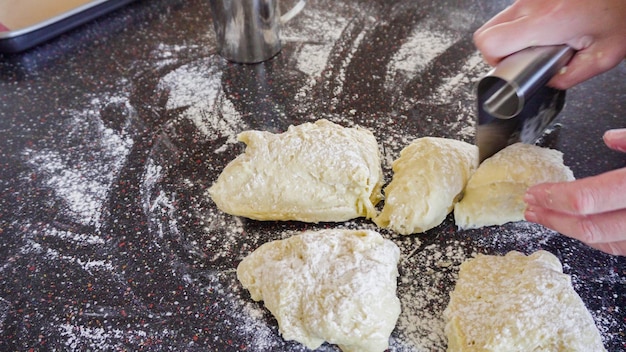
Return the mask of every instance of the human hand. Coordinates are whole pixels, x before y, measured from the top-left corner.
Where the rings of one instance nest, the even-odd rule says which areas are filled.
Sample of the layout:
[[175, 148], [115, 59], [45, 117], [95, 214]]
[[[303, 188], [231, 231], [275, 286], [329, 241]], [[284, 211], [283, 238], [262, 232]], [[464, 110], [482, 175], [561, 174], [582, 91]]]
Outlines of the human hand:
[[[556, 183], [547, 183], [536, 185], [528, 189], [524, 199], [527, 204], [525, 215], [526, 220], [538, 223], [568, 236], [579, 240], [595, 248], [611, 254], [626, 255], [626, 167], [598, 175], [570, 182]], [[611, 148], [619, 151], [626, 152], [626, 129], [608, 130], [604, 136], [605, 143]]]
[[503, 58], [520, 50], [533, 46], [566, 44], [578, 51], [565, 68], [555, 75], [548, 85], [561, 89], [566, 89], [614, 67], [626, 57], [626, 0], [517, 0], [510, 6], [488, 21], [474, 33], [474, 43], [483, 55], [487, 63], [494, 66]]

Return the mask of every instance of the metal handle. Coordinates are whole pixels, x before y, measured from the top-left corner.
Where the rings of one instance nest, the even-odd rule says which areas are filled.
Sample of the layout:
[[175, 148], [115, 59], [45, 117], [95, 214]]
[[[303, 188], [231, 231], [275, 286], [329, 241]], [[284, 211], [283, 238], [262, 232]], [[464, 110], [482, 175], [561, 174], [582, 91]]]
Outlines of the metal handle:
[[286, 23], [294, 17], [304, 8], [306, 4], [306, 0], [301, 0], [296, 4], [295, 4], [293, 8], [284, 14], [282, 15], [280, 19], [282, 24]]
[[512, 118], [521, 112], [526, 102], [542, 87], [563, 67], [567, 64], [575, 52], [572, 48], [566, 45], [548, 46], [532, 47], [513, 54], [503, 60], [478, 83], [478, 95], [485, 97], [483, 107], [485, 111], [495, 117], [502, 119]]

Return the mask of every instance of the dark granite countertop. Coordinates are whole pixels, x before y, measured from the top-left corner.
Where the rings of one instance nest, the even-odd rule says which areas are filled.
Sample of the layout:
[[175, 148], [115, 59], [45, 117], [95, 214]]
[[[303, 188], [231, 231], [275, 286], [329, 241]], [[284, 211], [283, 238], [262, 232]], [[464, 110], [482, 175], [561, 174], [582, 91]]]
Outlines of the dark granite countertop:
[[[374, 228], [370, 221], [356, 220], [339, 224], [316, 224], [259, 222], [220, 213], [205, 192], [226, 164], [244, 149], [236, 140], [236, 133], [248, 129], [282, 131], [292, 124], [326, 118], [346, 126], [360, 125], [373, 131], [381, 147], [387, 181], [391, 176], [390, 165], [401, 149], [417, 137], [431, 135], [473, 141], [474, 126], [473, 83], [488, 70], [471, 42], [471, 32], [506, 5], [506, 1], [319, 0], [309, 2], [304, 11], [283, 28], [283, 51], [269, 62], [248, 66], [228, 63], [217, 55], [208, 5], [205, 1], [138, 1], [25, 53], [0, 57], [0, 351], [48, 350], [303, 351], [301, 344], [282, 341], [273, 317], [238, 284], [234, 270], [243, 257], [263, 243], [309, 229], [329, 227]], [[459, 264], [476, 253], [504, 254], [511, 249], [529, 253], [543, 248], [557, 255], [595, 320], [610, 351], [626, 350], [626, 259], [600, 253], [538, 225], [523, 222], [469, 231], [457, 231], [451, 218], [424, 234], [402, 237], [381, 230], [402, 248], [398, 293], [404, 310], [390, 339], [392, 351], [445, 351], [442, 316]], [[626, 65], [622, 65], [571, 90], [557, 126], [543, 144], [563, 151], [566, 163], [579, 178], [626, 166], [626, 156], [606, 149], [601, 137], [604, 130], [626, 126]], [[324, 344], [319, 351], [338, 351], [335, 346]]]

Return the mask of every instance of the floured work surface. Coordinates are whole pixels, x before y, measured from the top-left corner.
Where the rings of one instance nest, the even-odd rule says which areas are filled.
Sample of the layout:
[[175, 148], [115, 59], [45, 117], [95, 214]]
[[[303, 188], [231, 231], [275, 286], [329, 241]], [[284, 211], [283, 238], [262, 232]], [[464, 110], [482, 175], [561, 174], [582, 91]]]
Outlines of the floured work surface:
[[[237, 269], [237, 277], [255, 301], [262, 301], [278, 322], [279, 333], [286, 340], [295, 340], [312, 349], [317, 349], [325, 340], [338, 345], [342, 351], [384, 351], [400, 310], [395, 294], [398, 253], [390, 253], [371, 261], [377, 255], [362, 253], [373, 249], [375, 236], [382, 244], [382, 237], [374, 231], [341, 232], [339, 220], [327, 223], [328, 230], [287, 234], [287, 238], [262, 244], [242, 260]], [[448, 351], [590, 351], [604, 351], [603, 343], [592, 317], [572, 286], [570, 276], [564, 274], [560, 260], [546, 250], [538, 250], [527, 257], [517, 251], [510, 251], [504, 256], [475, 254], [461, 263], [458, 279], [452, 278], [454, 287], [449, 304], [442, 314], [446, 324], [444, 329]], [[302, 195], [307, 206], [290, 207], [290, 218], [268, 217], [277, 220], [297, 219], [319, 206], [318, 194], [323, 200], [352, 199], [342, 192], [344, 184], [356, 189], [351, 182], [360, 179], [358, 173], [346, 173], [332, 166], [333, 177], [325, 177], [333, 163], [344, 163], [347, 156], [359, 161], [362, 154], [353, 150], [354, 137], [344, 144], [344, 136], [364, 129], [347, 129], [322, 119], [315, 123], [291, 126], [282, 135], [258, 131], [242, 132], [266, 136], [265, 140], [251, 141], [240, 138], [246, 145], [245, 152], [229, 163], [207, 192], [221, 211], [231, 213], [225, 203], [232, 202], [248, 208], [247, 212], [230, 214], [253, 218], [267, 209], [280, 216], [286, 204], [293, 204], [294, 196]], [[482, 164], [486, 171], [472, 173], [478, 165], [477, 147], [451, 139], [419, 138], [401, 151], [401, 157], [392, 163], [393, 180], [389, 184], [401, 188], [402, 194], [391, 192], [391, 185], [385, 188], [386, 198], [382, 213], [387, 211], [400, 219], [413, 215], [415, 221], [432, 220], [428, 206], [411, 208], [412, 204], [431, 196], [438, 191], [445, 200], [435, 211], [444, 215], [427, 229], [436, 228], [453, 208], [457, 194], [464, 194], [463, 202], [481, 195], [481, 190], [462, 188], [467, 181], [488, 182], [507, 185], [507, 191], [485, 196], [478, 205], [493, 203], [504, 220], [471, 227], [482, 229], [491, 224], [524, 223], [521, 217], [505, 215], [517, 207], [524, 189], [535, 183], [573, 180], [571, 169], [563, 165], [562, 154], [554, 150], [519, 143], [506, 148]], [[378, 163], [376, 140], [369, 139], [374, 147], [363, 150]], [[402, 180], [403, 166], [413, 166], [409, 180]], [[392, 226], [391, 237], [406, 233], [403, 227]], [[332, 180], [331, 188], [337, 193], [324, 194], [325, 180]], [[319, 158], [321, 149], [327, 149], [332, 163]], [[558, 178], [538, 178], [545, 168]], [[487, 168], [496, 162], [504, 163], [505, 167]], [[394, 275], [380, 273], [393, 266]], [[446, 193], [451, 184], [457, 185], [451, 194]], [[459, 229], [458, 217], [455, 211], [455, 224]], [[370, 165], [365, 169], [376, 170], [376, 165]], [[386, 241], [389, 246], [397, 249], [392, 241]], [[490, 215], [498, 220], [497, 210]], [[405, 197], [402, 202], [394, 201], [399, 197]], [[514, 183], [504, 177], [515, 177]], [[243, 196], [252, 200], [241, 202]], [[490, 192], [495, 187], [484, 187]], [[408, 154], [416, 148], [418, 153]], [[485, 212], [475, 212], [477, 217]]]
[[[474, 131], [474, 82], [488, 70], [471, 42], [471, 32], [509, 2], [455, 1], [370, 1], [346, 0], [309, 2], [304, 11], [282, 28], [283, 51], [264, 65], [232, 65], [217, 56], [206, 1], [142, 1], [69, 34], [45, 47], [20, 56], [21, 65], [0, 59], [1, 184], [0, 203], [3, 241], [0, 245], [0, 350], [105, 350], [304, 351], [302, 345], [281, 339], [275, 319], [238, 284], [235, 270], [241, 259], [264, 243], [310, 230], [329, 228], [329, 224], [259, 222], [223, 214], [209, 200], [205, 192], [227, 163], [244, 150], [236, 140], [237, 133], [251, 129], [283, 132], [287, 127], [323, 118], [345, 126], [359, 125], [373, 132], [380, 144], [386, 182], [391, 180], [390, 165], [403, 147], [420, 136], [437, 136], [472, 142]], [[601, 331], [607, 350], [623, 350], [626, 260], [604, 255], [534, 224], [520, 223], [458, 232], [450, 216], [439, 226], [419, 235], [399, 236], [380, 230], [400, 248], [398, 295], [403, 310], [390, 340], [390, 351], [441, 351], [445, 346], [442, 314], [460, 264], [474, 253], [502, 254], [515, 249], [529, 254], [541, 248], [556, 254]], [[623, 106], [620, 99], [626, 79], [626, 66], [569, 91], [560, 132], [541, 143], [561, 151], [577, 178], [624, 166], [623, 154], [607, 152], [600, 137], [605, 129], [623, 126]], [[368, 228], [372, 221], [355, 220], [332, 225], [343, 228]], [[335, 347], [323, 344], [319, 351], [338, 351]]]

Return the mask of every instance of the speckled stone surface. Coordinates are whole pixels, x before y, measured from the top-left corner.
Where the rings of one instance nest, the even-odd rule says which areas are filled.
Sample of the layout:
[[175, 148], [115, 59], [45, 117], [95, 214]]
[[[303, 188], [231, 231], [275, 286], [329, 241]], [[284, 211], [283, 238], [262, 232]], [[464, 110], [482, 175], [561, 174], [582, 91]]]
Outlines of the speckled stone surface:
[[[331, 227], [376, 228], [371, 222], [359, 219], [339, 224], [265, 223], [229, 216], [216, 209], [206, 191], [226, 164], [243, 150], [235, 135], [245, 129], [261, 129], [280, 133], [290, 125], [325, 118], [347, 126], [357, 124], [372, 130], [381, 145], [386, 179], [391, 179], [390, 163], [414, 138], [430, 135], [473, 141], [473, 83], [488, 70], [473, 46], [470, 33], [507, 4], [503, 1], [322, 0], [309, 2], [303, 12], [283, 27], [284, 50], [270, 61], [256, 65], [236, 65], [218, 57], [208, 3], [201, 1], [138, 1], [25, 53], [0, 57], [0, 351], [54, 350], [305, 351], [299, 343], [282, 340], [273, 317], [238, 284], [234, 270], [241, 259], [261, 244], [309, 229]], [[402, 237], [381, 230], [402, 248], [398, 293], [404, 310], [390, 339], [391, 351], [445, 351], [441, 315], [460, 263], [475, 253], [503, 254], [512, 249], [530, 253], [541, 248], [557, 255], [598, 325], [609, 351], [626, 350], [626, 260], [600, 253], [539, 226], [523, 222], [469, 231], [457, 231], [452, 218], [424, 234]], [[578, 178], [626, 166], [626, 157], [603, 146], [603, 131], [626, 126], [626, 65], [622, 65], [569, 91], [559, 125], [542, 143], [560, 150]], [[325, 343], [319, 351], [338, 351], [338, 347]]]

